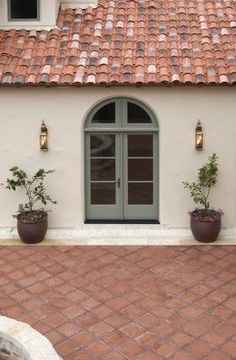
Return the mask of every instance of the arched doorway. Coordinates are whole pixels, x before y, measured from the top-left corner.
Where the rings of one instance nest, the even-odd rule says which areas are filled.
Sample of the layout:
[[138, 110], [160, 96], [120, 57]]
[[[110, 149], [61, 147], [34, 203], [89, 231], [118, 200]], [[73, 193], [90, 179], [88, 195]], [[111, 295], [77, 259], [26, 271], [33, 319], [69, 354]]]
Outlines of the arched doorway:
[[158, 164], [159, 160], [158, 131], [157, 122], [153, 114], [147, 107], [135, 100], [127, 98], [114, 98], [99, 104], [89, 115], [85, 125], [85, 161], [86, 165], [85, 174], [86, 200], [86, 220], [135, 221], [141, 221], [158, 220], [159, 199], [158, 192]]

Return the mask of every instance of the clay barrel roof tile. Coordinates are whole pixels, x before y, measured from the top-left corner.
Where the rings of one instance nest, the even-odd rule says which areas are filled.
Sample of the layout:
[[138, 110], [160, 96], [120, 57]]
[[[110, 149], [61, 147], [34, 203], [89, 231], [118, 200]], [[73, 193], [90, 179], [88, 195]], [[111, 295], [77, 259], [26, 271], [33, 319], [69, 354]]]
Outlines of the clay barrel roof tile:
[[13, 29], [6, 31], [0, 30], [0, 84], [7, 86], [41, 85], [119, 85], [153, 85], [188, 84], [193, 85], [214, 84], [231, 85], [236, 84], [236, 0], [178, 0], [136, 0], [126, 1], [100, 0], [96, 8], [60, 10], [56, 27], [49, 31], [44, 30], [38, 31], [17, 30]]

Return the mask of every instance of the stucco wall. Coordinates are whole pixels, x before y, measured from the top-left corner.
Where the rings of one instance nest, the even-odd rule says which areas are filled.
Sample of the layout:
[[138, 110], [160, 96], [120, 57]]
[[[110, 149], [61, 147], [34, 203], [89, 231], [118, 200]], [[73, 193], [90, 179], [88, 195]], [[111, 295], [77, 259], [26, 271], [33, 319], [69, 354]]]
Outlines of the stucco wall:
[[[236, 226], [236, 125], [235, 88], [186, 88], [182, 87], [170, 88], [91, 88], [0, 88], [0, 122], [1, 126], [0, 159], [0, 182], [7, 177], [9, 166], [18, 165], [32, 172], [40, 167], [56, 169], [56, 173], [48, 179], [49, 191], [58, 202], [50, 216], [50, 228], [79, 228], [84, 220], [84, 155], [83, 126], [87, 115], [94, 105], [107, 98], [117, 96], [132, 96], [150, 107], [158, 118], [160, 133], [160, 222], [171, 227], [188, 227], [187, 211], [195, 206], [181, 184], [183, 180], [194, 180], [199, 167], [206, 161], [208, 155], [215, 151], [220, 157], [220, 172], [219, 181], [212, 197], [212, 202], [215, 208], [222, 208], [225, 214], [222, 225], [229, 227]], [[15, 221], [11, 216], [23, 200], [22, 195], [0, 190], [0, 227], [14, 226]], [[194, 149], [194, 129], [199, 118], [204, 126], [205, 142], [204, 150], [199, 152]], [[49, 144], [50, 150], [46, 153], [40, 152], [38, 138], [40, 125], [42, 120], [46, 122], [49, 132]]]
[[19, 29], [35, 29], [39, 30], [43, 28], [48, 30], [55, 26], [58, 15], [58, 12], [60, 4], [60, 0], [41, 0], [39, 3], [39, 20], [29, 21], [21, 21], [23, 20], [15, 21], [9, 21], [8, 16], [8, 0], [0, 0], [0, 29], [10, 29], [14, 28]]
[[96, 7], [98, 3], [98, 0], [71, 0], [73, 1], [67, 0], [40, 0], [39, 5], [39, 19], [33, 21], [27, 20], [21, 21], [23, 20], [17, 21], [9, 21], [8, 16], [8, 0], [0, 0], [0, 28], [5, 30], [14, 28], [17, 29], [27, 29], [31, 30], [32, 29], [39, 30], [43, 29], [48, 30], [55, 27], [58, 15], [58, 11], [61, 5], [62, 9], [69, 8], [80, 8], [84, 9], [90, 6]]

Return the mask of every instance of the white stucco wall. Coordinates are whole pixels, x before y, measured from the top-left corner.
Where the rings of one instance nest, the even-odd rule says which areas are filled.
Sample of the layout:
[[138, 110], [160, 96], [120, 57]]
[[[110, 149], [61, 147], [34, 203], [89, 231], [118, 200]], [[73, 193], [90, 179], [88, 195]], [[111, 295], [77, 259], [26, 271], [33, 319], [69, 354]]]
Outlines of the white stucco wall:
[[71, 8], [80, 8], [84, 9], [90, 6], [96, 7], [98, 3], [98, 0], [72, 0], [74, 1], [66, 0], [39, 0], [39, 19], [31, 21], [29, 20], [9, 21], [8, 6], [8, 0], [0, 0], [0, 29], [8, 30], [13, 28], [16, 29], [39, 30], [46, 29], [44, 30], [49, 30], [55, 27], [58, 15], [58, 12], [60, 5], [62, 9]]
[[[212, 195], [212, 204], [216, 209], [220, 208], [224, 211], [223, 226], [227, 227], [236, 226], [236, 123], [235, 88], [218, 87], [200, 88], [181, 87], [171, 88], [162, 87], [158, 88], [127, 88], [123, 87], [101, 88], [86, 87], [88, 88], [0, 88], [0, 122], [1, 126], [0, 159], [0, 183], [7, 177], [9, 168], [14, 165], [18, 165], [32, 172], [40, 167], [57, 169], [55, 173], [48, 178], [48, 186], [50, 194], [58, 200], [58, 205], [52, 207], [53, 211], [50, 216], [50, 228], [78, 228], [83, 224], [85, 216], [84, 205], [84, 158], [83, 125], [89, 111], [98, 103], [106, 98], [118, 96], [132, 96], [150, 107], [158, 118], [160, 133], [160, 223], [174, 228], [188, 226], [189, 220], [187, 212], [195, 206], [181, 183], [184, 180], [194, 180], [198, 169], [212, 152], [216, 152], [220, 157], [220, 170], [219, 181]], [[11, 216], [17, 208], [19, 203], [24, 201], [22, 194], [5, 191], [0, 189], [0, 228], [15, 226], [15, 221]], [[204, 128], [205, 140], [204, 150], [199, 152], [194, 149], [194, 129], [199, 118]], [[49, 151], [45, 153], [40, 151], [38, 138], [40, 126], [42, 119], [47, 123], [49, 134]]]
[[60, 0], [40, 0], [39, 5], [39, 20], [29, 21], [30, 20], [24, 21], [9, 21], [8, 14], [8, 0], [0, 0], [0, 29], [13, 29], [11, 28], [20, 29], [35, 29], [37, 30], [46, 29], [48, 30], [55, 27], [57, 18], [58, 16], [58, 12], [60, 4]]

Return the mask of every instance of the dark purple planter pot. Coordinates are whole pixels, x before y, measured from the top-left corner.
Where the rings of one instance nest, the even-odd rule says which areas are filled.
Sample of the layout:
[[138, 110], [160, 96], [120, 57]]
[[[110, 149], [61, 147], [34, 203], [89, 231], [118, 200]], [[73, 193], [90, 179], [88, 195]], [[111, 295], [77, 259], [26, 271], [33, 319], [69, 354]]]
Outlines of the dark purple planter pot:
[[29, 244], [33, 244], [41, 242], [44, 238], [46, 234], [48, 226], [48, 224], [47, 213], [45, 217], [46, 218], [41, 221], [32, 223], [28, 223], [24, 222], [20, 219], [17, 220], [17, 227], [18, 233], [20, 237], [23, 242]]
[[221, 219], [217, 220], [213, 222], [206, 222], [200, 221], [194, 217], [195, 216], [190, 215], [190, 226], [194, 237], [197, 241], [205, 243], [208, 243], [216, 241], [220, 232], [221, 228]]

